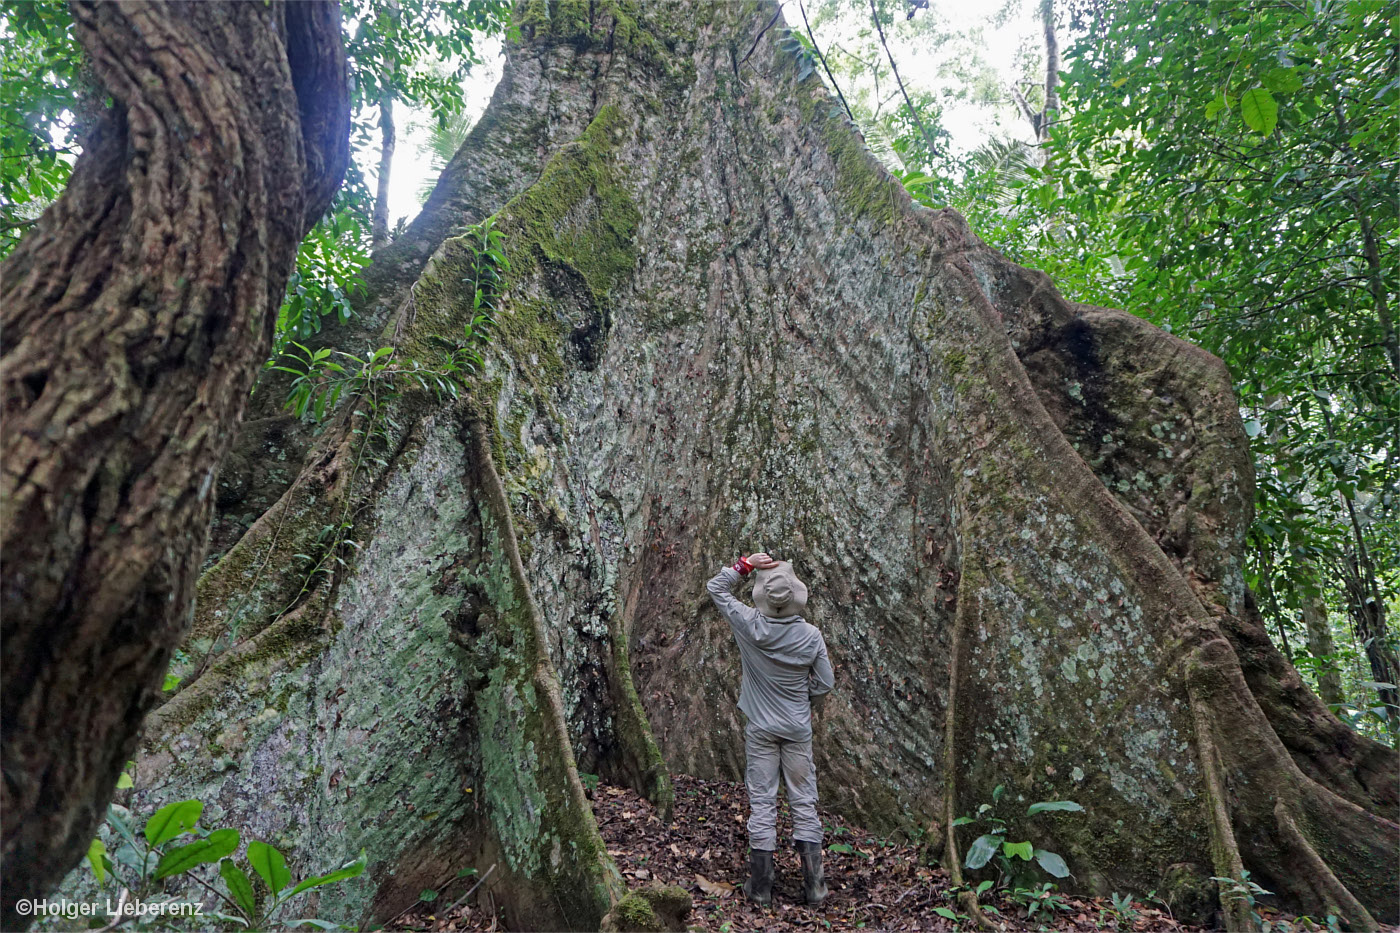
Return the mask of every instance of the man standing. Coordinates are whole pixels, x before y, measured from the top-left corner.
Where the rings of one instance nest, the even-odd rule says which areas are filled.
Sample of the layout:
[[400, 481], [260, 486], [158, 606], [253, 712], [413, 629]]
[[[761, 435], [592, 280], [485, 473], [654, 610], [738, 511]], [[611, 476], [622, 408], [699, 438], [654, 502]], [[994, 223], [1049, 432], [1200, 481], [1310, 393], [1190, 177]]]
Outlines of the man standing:
[[[733, 630], [741, 654], [742, 684], [738, 707], [745, 715], [746, 784], [751, 811], [748, 827], [750, 847], [750, 876], [744, 887], [745, 894], [762, 905], [770, 905], [774, 871], [773, 854], [776, 847], [777, 797], [779, 771], [785, 780], [794, 824], [793, 838], [802, 863], [804, 895], [808, 904], [819, 905], [827, 895], [822, 866], [822, 826], [816, 811], [817, 789], [812, 754], [811, 697], [827, 694], [835, 684], [823, 634], [801, 617], [807, 603], [807, 588], [796, 576], [790, 563], [758, 552], [721, 570], [707, 585], [707, 590]], [[733, 585], [756, 569], [752, 608], [732, 595]]]

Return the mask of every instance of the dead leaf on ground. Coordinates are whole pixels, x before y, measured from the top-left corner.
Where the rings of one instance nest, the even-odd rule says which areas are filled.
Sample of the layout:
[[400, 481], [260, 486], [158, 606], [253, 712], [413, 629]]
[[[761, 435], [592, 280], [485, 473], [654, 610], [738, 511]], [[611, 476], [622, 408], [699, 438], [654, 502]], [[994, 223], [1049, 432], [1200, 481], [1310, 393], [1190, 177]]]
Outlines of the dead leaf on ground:
[[697, 884], [704, 893], [714, 896], [721, 897], [726, 897], [734, 891], [734, 886], [728, 883], [711, 881], [704, 876], [698, 873], [694, 876]]

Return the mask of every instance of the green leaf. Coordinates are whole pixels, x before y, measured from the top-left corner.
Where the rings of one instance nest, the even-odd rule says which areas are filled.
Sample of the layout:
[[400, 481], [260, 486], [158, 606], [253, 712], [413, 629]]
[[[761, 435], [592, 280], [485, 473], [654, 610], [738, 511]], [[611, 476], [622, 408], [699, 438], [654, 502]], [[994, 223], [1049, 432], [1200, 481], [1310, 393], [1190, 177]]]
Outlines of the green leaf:
[[1058, 854], [1041, 849], [1035, 849], [1034, 853], [1036, 861], [1046, 872], [1057, 878], [1067, 877], [1070, 873], [1064, 859]]
[[136, 842], [134, 832], [129, 819], [129, 813], [123, 809], [119, 809], [114, 805], [109, 805], [107, 816], [107, 821], [119, 835], [123, 839], [134, 848]]
[[1001, 841], [999, 836], [992, 834], [987, 834], [976, 839], [968, 851], [965, 861], [965, 866], [969, 869], [978, 869], [986, 865], [996, 851]]
[[1051, 801], [1049, 802], [1039, 802], [1032, 804], [1028, 807], [1027, 814], [1029, 816], [1046, 811], [1082, 811], [1084, 808], [1080, 805], [1072, 801]]
[[1256, 87], [1245, 91], [1240, 100], [1241, 116], [1248, 127], [1258, 133], [1267, 135], [1273, 131], [1277, 124], [1278, 116], [1278, 105], [1268, 90], [1262, 87]]
[[[245, 928], [249, 925], [247, 920], [242, 917], [228, 914], [214, 910], [204, 912], [204, 916], [211, 917], [216, 920], [238, 924]], [[298, 921], [302, 923], [307, 921]]]
[[1000, 797], [1002, 796], [1005, 790], [1005, 785], [1000, 784], [995, 787], [992, 795], [993, 803], [999, 802]]
[[275, 848], [260, 841], [254, 841], [249, 844], [247, 851], [248, 862], [265, 883], [270, 891], [274, 894], [281, 892], [291, 881], [291, 876], [281, 853]]
[[190, 800], [172, 803], [160, 808], [146, 823], [144, 829], [145, 838], [151, 846], [157, 846], [193, 829], [202, 812], [203, 806], [202, 802]]
[[420, 901], [426, 903], [431, 903], [439, 897], [438, 892], [432, 889], [425, 889], [420, 894]]
[[318, 929], [325, 930], [355, 929], [356, 928], [339, 924], [324, 920], [312, 918], [302, 918], [292, 922], [290, 926], [294, 928], [305, 925], [309, 925]]
[[231, 854], [237, 849], [240, 839], [239, 834], [235, 829], [227, 828], [214, 831], [207, 837], [169, 851], [160, 860], [153, 876], [157, 880], [186, 871], [198, 865], [217, 861]]
[[119, 776], [116, 785], [116, 789], [128, 789], [134, 787], [134, 782], [131, 776], [126, 772], [122, 772]]
[[937, 907], [933, 910], [938, 915], [950, 920], [955, 920], [959, 919], [957, 914], [953, 911], [945, 907]]
[[106, 853], [106, 847], [100, 838], [93, 838], [87, 853], [87, 858], [100, 887], [105, 887], [106, 871], [104, 860]]
[[993, 886], [994, 882], [990, 880], [983, 880], [978, 886], [975, 893], [980, 896], [982, 894]]
[[311, 888], [333, 883], [357, 876], [363, 873], [367, 865], [366, 851], [362, 848], [357, 859], [330, 873], [304, 880], [296, 885], [288, 894], [288, 898]]
[[250, 880], [244, 871], [230, 859], [226, 858], [220, 862], [220, 874], [223, 879], [231, 897], [249, 919], [255, 919], [257, 915], [255, 895]]
[[828, 846], [828, 851], [849, 854], [854, 851], [853, 847], [850, 844], [841, 843]]
[[954, 827], [973, 823], [977, 821], [972, 817], [966, 816], [962, 816], [955, 819], [952, 824]]
[[1033, 856], [1033, 848], [1030, 842], [1021, 842], [1017, 843], [1003, 842], [1002, 847], [1003, 853], [1009, 858], [1019, 856], [1021, 859], [1029, 861]]
[[1304, 86], [1297, 68], [1280, 68], [1270, 69], [1263, 76], [1262, 82], [1270, 91], [1280, 94], [1286, 94], [1296, 92]]

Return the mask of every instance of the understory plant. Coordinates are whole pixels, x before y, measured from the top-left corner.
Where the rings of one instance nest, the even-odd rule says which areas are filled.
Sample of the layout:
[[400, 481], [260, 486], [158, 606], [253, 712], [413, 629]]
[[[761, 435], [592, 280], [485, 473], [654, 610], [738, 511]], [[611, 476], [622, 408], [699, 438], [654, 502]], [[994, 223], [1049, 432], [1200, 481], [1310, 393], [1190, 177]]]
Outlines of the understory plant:
[[[968, 848], [964, 864], [970, 870], [981, 869], [994, 860], [1000, 875], [1000, 883], [1005, 885], [1026, 874], [1021, 863], [1035, 862], [1043, 870], [1055, 878], [1064, 878], [1070, 874], [1067, 864], [1059, 854], [1036, 847], [1029, 841], [1013, 841], [1008, 838], [1008, 819], [999, 813], [999, 805], [1005, 791], [1005, 785], [999, 785], [993, 790], [992, 803], [982, 803], [974, 816], [962, 816], [954, 820], [953, 826], [978, 825], [985, 830]], [[1084, 808], [1074, 801], [1043, 801], [1030, 804], [1024, 816], [1029, 817], [1048, 811], [1077, 812]], [[1045, 903], [1048, 890], [1026, 889], [1035, 895], [1034, 900], [1038, 903]]]
[[[284, 919], [284, 908], [305, 892], [362, 875], [367, 863], [365, 851], [332, 872], [295, 881], [280, 850], [260, 840], [248, 841], [241, 864], [235, 857], [243, 839], [234, 828], [207, 829], [199, 825], [204, 803], [187, 799], [162, 806], [148, 817], [138, 833], [130, 811], [118, 805], [109, 805], [106, 821], [112, 848], [99, 836], [92, 841], [86, 858], [99, 887], [117, 889], [117, 904], [133, 906], [101, 921], [115, 926], [131, 920], [131, 930], [208, 929], [211, 921], [251, 930], [311, 926], [322, 929], [344, 929], [339, 925], [312, 918]], [[155, 904], [190, 906], [190, 899], [168, 895], [172, 881], [190, 881], [217, 900], [217, 910], [201, 910], [197, 916], [177, 909], [148, 909]]]

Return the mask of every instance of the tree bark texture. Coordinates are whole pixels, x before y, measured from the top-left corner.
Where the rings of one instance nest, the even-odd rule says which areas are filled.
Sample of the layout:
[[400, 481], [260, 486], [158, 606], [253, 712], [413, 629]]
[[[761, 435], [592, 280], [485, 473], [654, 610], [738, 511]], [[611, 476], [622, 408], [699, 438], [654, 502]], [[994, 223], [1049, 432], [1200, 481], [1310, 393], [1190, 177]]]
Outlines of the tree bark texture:
[[3, 597], [4, 895], [0, 926], [17, 929], [16, 898], [44, 896], [86, 851], [124, 762], [134, 754], [142, 717], [155, 701], [171, 654], [184, 637], [211, 512], [215, 476], [266, 350], [298, 241], [330, 202], [348, 159], [348, 95], [336, 4], [74, 3], [74, 28], [114, 106], [98, 121], [65, 193], [0, 269], [3, 327]]
[[372, 248], [378, 250], [389, 242], [389, 188], [392, 165], [396, 144], [396, 133], [393, 114], [393, 94], [387, 90], [382, 95], [379, 102], [381, 137], [380, 155], [377, 178], [375, 202], [372, 221]]
[[[1305, 596], [1301, 612], [1302, 619], [1307, 636], [1308, 653], [1316, 657], [1332, 656], [1336, 651], [1326, 605], [1319, 592]], [[1330, 707], [1344, 702], [1340, 670], [1334, 666], [1318, 674], [1318, 697]], [[1310, 570], [1312, 565], [1304, 565]]]
[[[1314, 915], [1331, 906], [1359, 929], [1393, 918], [1396, 753], [1351, 732], [1325, 709], [1268, 639], [1240, 570], [1253, 493], [1246, 439], [1223, 364], [1131, 315], [1066, 302], [1043, 275], [1015, 267], [979, 241], [955, 212], [920, 209], [876, 161], [825, 88], [776, 46], [775, 4], [648, 5], [528, 2], [500, 91], [393, 260], [414, 275], [383, 310], [381, 339], [427, 365], [472, 316], [473, 255], [453, 229], [494, 212], [512, 265], [485, 366], [467, 399], [450, 403], [419, 392], [349, 407], [310, 444], [301, 470], [262, 494], [276, 499], [202, 579], [190, 654], [204, 670], [154, 715], [130, 803], [141, 811], [183, 796], [207, 800], [230, 822], [283, 841], [303, 873], [328, 869], [366, 845], [373, 860], [368, 883], [322, 894], [320, 917], [388, 919], [465, 866], [499, 866], [487, 886], [516, 928], [592, 928], [624, 891], [583, 800], [579, 770], [626, 781], [668, 807], [667, 769], [727, 779], [742, 775], [738, 655], [703, 583], [737, 553], [763, 549], [794, 561], [811, 588], [810, 618], [825, 632], [838, 673], [815, 736], [823, 805], [882, 830], [940, 822], [949, 853], [967, 848], [948, 825], [1004, 784], [1013, 803], [1076, 799], [1084, 814], [1047, 814], [1015, 830], [1066, 856], [1080, 887], [1141, 890], [1242, 872]], [[346, 562], [329, 576], [310, 569], [328, 547]], [[350, 516], [352, 543], [323, 531]]]

